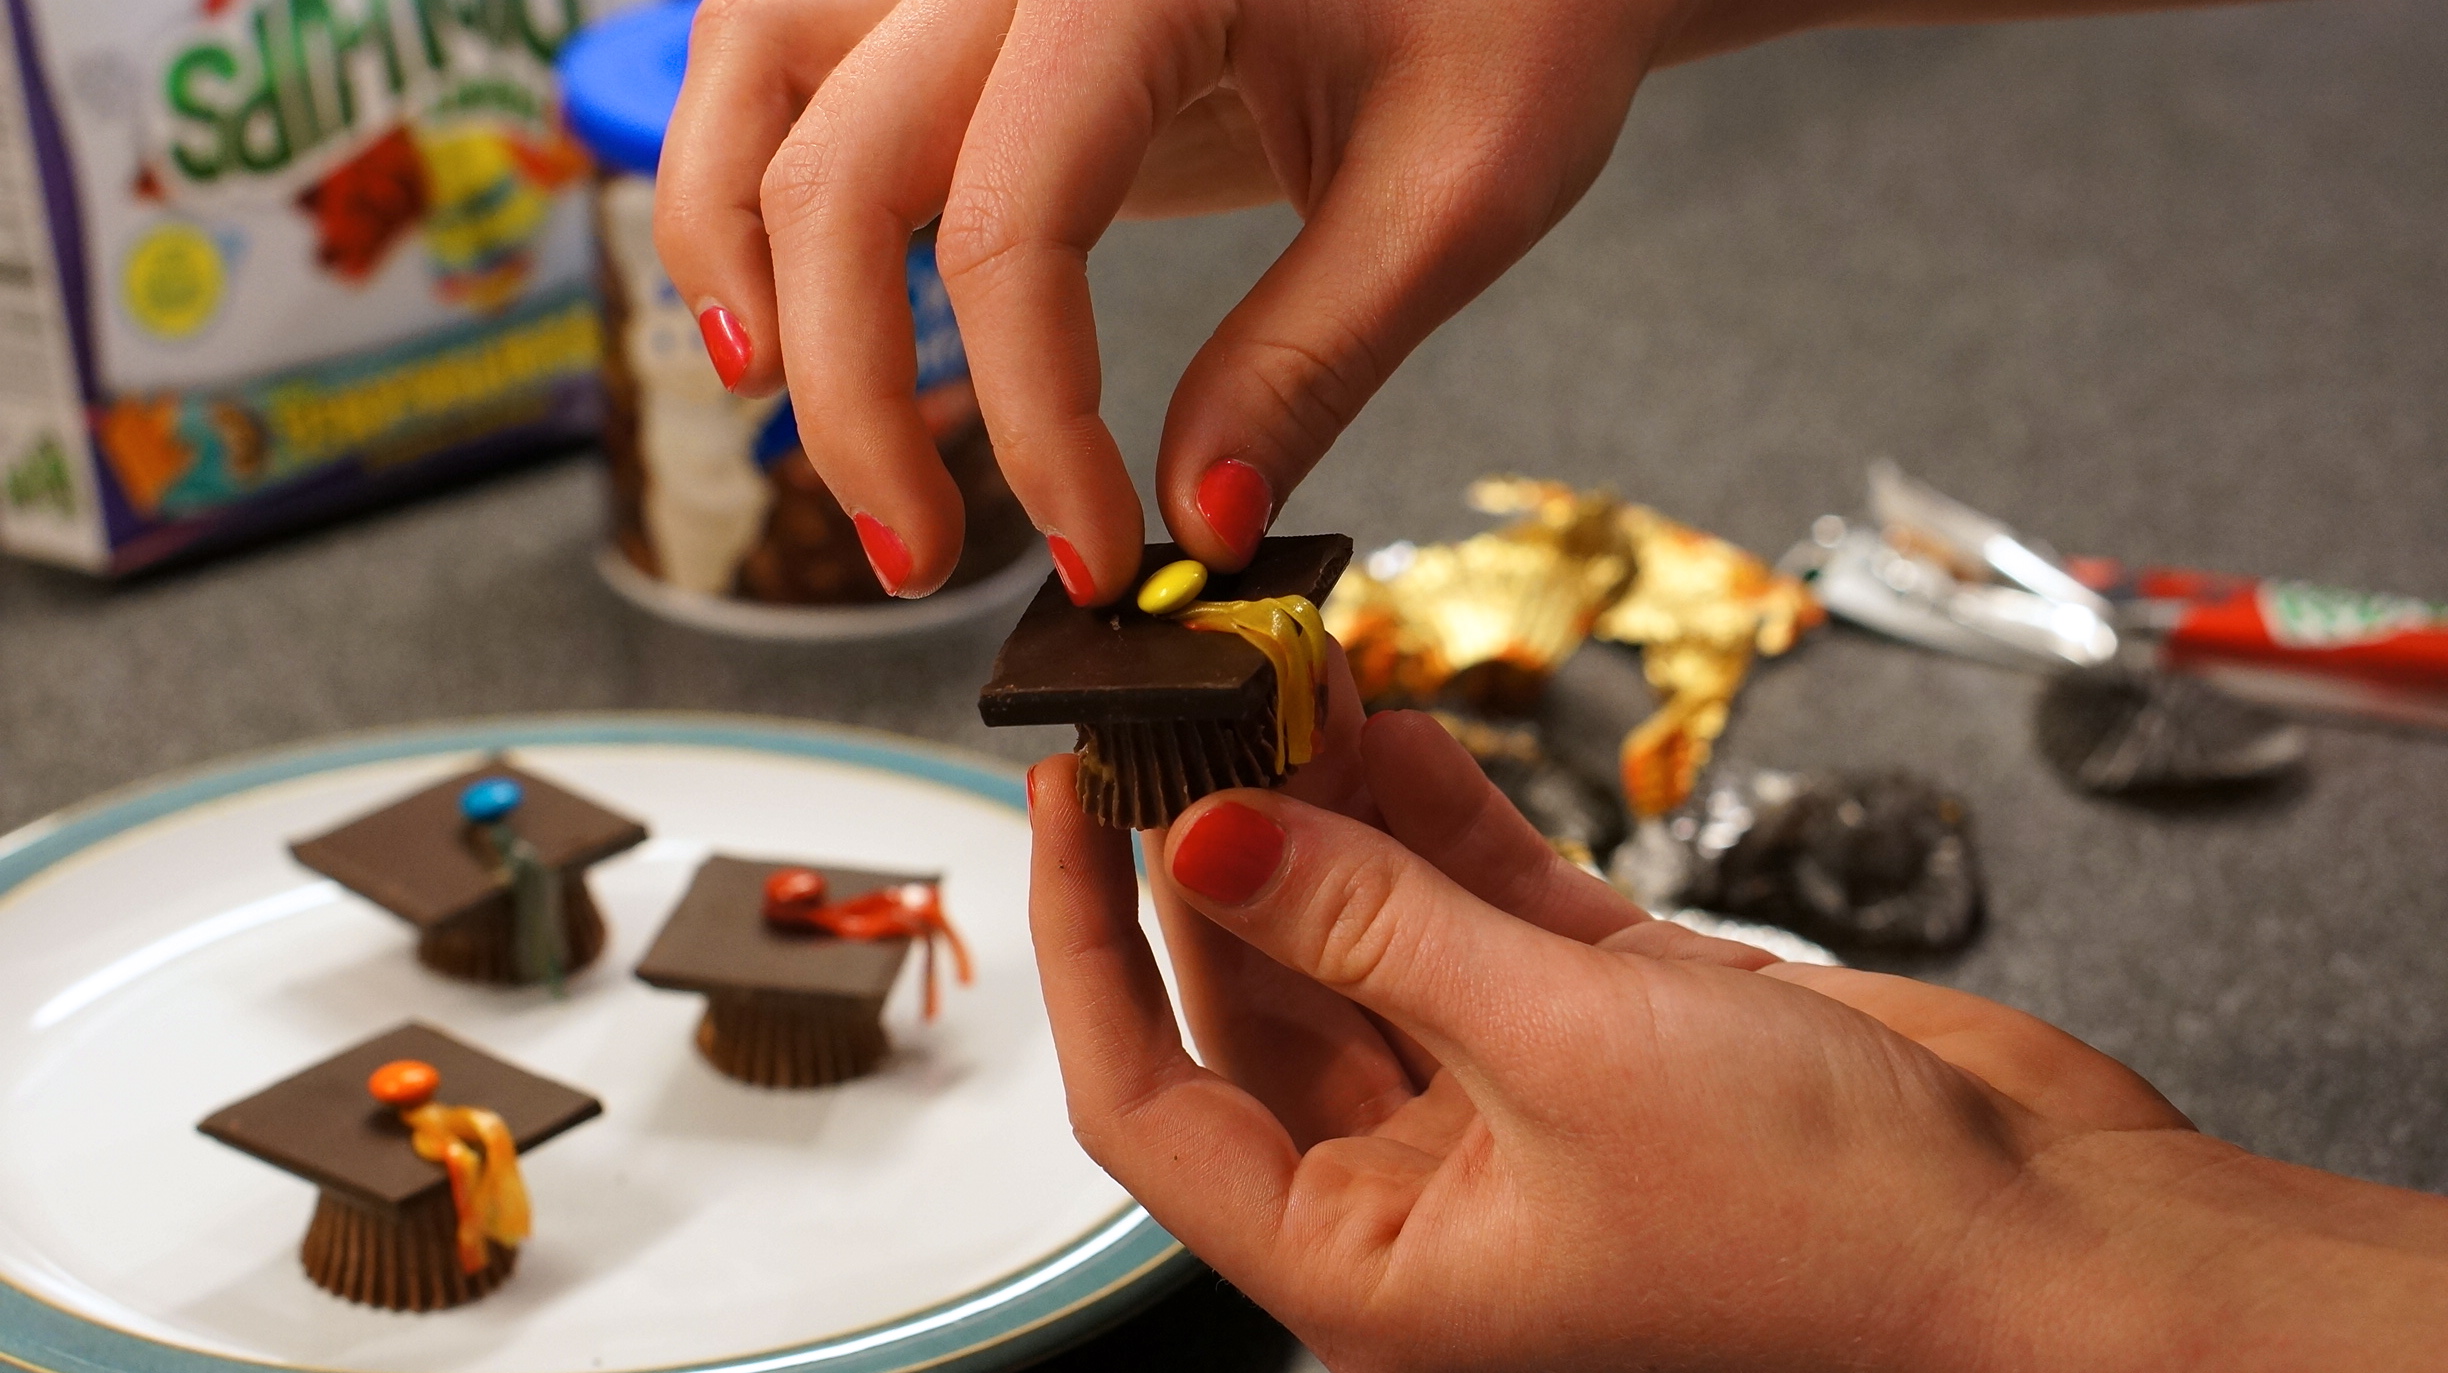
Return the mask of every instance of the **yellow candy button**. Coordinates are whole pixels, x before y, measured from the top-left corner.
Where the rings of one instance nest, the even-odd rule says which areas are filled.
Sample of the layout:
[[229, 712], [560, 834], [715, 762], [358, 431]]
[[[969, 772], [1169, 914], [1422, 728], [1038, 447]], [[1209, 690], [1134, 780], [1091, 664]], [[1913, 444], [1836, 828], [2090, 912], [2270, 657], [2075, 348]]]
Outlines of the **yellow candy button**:
[[1205, 587], [1210, 573], [1199, 561], [1184, 559], [1164, 566], [1151, 575], [1138, 592], [1136, 603], [1143, 612], [1153, 615], [1169, 614], [1191, 603]]

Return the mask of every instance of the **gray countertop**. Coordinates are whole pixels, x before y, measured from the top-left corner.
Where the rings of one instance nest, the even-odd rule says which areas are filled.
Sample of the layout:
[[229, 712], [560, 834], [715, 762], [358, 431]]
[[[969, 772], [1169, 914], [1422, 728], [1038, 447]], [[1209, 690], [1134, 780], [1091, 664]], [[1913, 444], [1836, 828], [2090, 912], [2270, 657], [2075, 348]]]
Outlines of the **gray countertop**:
[[[1544, 246], [1418, 352], [1289, 507], [1286, 530], [1346, 529], [1363, 545], [1472, 532], [1461, 485], [1497, 469], [1603, 484], [1772, 556], [1821, 513], [1857, 505], [1864, 461], [1879, 454], [2065, 549], [2448, 598], [2448, 25], [2426, 0], [2337, 2], [1983, 29], [1811, 36], [1652, 78], [1607, 174]], [[2437, 1191], [2448, 1174], [2448, 737], [2318, 727], [2306, 784], [2229, 808], [2141, 808], [2070, 794], [2031, 745], [2032, 680], [1836, 630], [1757, 675], [1724, 750], [1763, 764], [1916, 767], [1972, 798], [1986, 862], [1992, 921], [1972, 949], [1921, 973], [2034, 1011], [2133, 1064], [2209, 1131], [2284, 1158]], [[0, 830], [157, 771], [339, 730], [502, 712], [637, 707], [746, 711], [855, 722], [1024, 759], [1068, 744], [1061, 731], [984, 731], [973, 706], [1002, 623], [860, 648], [731, 642], [653, 621], [613, 597], [592, 572], [605, 495], [592, 462], [565, 460], [192, 571], [113, 590], [32, 566], [0, 566]], [[1272, 212], [1115, 230], [1093, 260], [1113, 427], [1145, 475], [1173, 376], [1295, 225]], [[1162, 1309], [1154, 1329], [1242, 1328], [1210, 1284]], [[1074, 1363], [1122, 1366], [1148, 1323]]]

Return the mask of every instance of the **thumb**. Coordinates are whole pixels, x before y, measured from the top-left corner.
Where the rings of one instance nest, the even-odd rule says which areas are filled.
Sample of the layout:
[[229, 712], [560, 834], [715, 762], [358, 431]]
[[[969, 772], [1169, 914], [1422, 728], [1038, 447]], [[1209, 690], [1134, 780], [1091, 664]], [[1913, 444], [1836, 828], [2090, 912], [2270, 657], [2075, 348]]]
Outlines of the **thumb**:
[[1364, 824], [1272, 792], [1236, 789], [1205, 798], [1176, 821], [1164, 839], [1164, 867], [1188, 903], [1271, 958], [1360, 1004], [1415, 1039], [1474, 1091], [1535, 1069], [1552, 1054], [1559, 991], [1597, 971], [1609, 956], [1521, 921], [1477, 899], [1398, 841]]

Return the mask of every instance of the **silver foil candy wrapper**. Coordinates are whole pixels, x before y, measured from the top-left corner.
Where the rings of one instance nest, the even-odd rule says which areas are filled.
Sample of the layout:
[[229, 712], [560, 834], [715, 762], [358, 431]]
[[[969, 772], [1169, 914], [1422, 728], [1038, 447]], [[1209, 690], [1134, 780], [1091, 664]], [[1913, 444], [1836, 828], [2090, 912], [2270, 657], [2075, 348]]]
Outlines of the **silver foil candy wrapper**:
[[1611, 880], [1652, 911], [1691, 907], [1786, 928], [1834, 948], [1927, 952], [1958, 948], [1976, 932], [1983, 913], [1982, 885], [1967, 807], [1961, 799], [1918, 777], [1902, 772], [1805, 774], [1725, 764], [1713, 768], [1683, 807], [1643, 824], [1616, 850], [1608, 870]]

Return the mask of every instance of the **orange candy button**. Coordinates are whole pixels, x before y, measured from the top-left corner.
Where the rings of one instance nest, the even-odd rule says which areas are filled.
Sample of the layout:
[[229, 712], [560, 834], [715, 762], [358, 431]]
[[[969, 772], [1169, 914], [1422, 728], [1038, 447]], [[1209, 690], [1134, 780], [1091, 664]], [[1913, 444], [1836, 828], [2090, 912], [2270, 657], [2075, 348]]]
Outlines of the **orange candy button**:
[[419, 1060], [403, 1059], [382, 1064], [368, 1077], [368, 1090], [377, 1101], [396, 1108], [408, 1109], [423, 1105], [431, 1100], [439, 1085], [440, 1075], [432, 1065]]
[[806, 921], [813, 910], [826, 902], [828, 884], [823, 874], [811, 868], [782, 868], [770, 874], [764, 885], [762, 914], [766, 920], [795, 923]]

